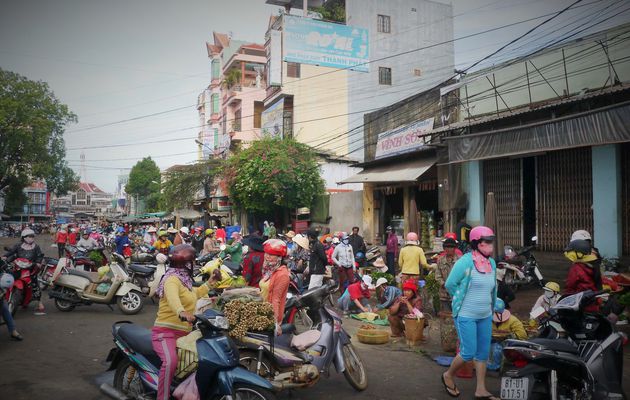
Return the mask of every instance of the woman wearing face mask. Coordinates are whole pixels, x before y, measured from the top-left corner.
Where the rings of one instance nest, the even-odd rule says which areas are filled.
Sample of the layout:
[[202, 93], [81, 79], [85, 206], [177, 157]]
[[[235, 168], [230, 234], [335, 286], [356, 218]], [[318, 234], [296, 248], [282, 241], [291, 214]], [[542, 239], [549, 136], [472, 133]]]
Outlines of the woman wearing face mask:
[[544, 289], [544, 293], [538, 298], [531, 311], [530, 315], [534, 315], [539, 308], [542, 308], [545, 312], [549, 312], [550, 308], [557, 304], [557, 303], [560, 298], [560, 287], [558, 283], [549, 281], [545, 284]]
[[40, 248], [35, 242], [35, 234], [33, 230], [26, 228], [21, 233], [21, 242], [12, 247], [3, 257], [8, 263], [18, 258], [22, 258], [27, 259], [33, 263], [31, 270], [31, 278], [32, 296], [33, 300], [39, 302], [35, 313], [37, 315], [41, 315], [45, 314], [45, 309], [41, 299], [41, 291], [38, 284], [37, 271], [38, 264], [40, 264], [44, 258], [44, 254]]
[[462, 256], [455, 264], [444, 285], [452, 297], [452, 311], [460, 343], [460, 352], [453, 361], [450, 367], [442, 376], [442, 382], [448, 394], [453, 397], [458, 397], [460, 393], [454, 381], [455, 374], [466, 362], [474, 360], [477, 382], [475, 394], [475, 399], [498, 399], [488, 391], [485, 384], [486, 364], [489, 357], [492, 329], [492, 316], [497, 296], [496, 273], [496, 265], [494, 260], [489, 257], [493, 254], [495, 237], [492, 229], [482, 226], [472, 228], [469, 238], [473, 251]]
[[276, 329], [276, 334], [280, 335], [282, 332], [280, 327], [284, 316], [285, 303], [290, 281], [290, 276], [286, 265], [283, 265], [283, 257], [286, 257], [287, 251], [286, 243], [279, 239], [268, 239], [263, 243], [264, 255], [264, 260], [262, 270], [263, 277], [259, 283], [261, 291], [262, 298], [271, 304], [273, 309]]

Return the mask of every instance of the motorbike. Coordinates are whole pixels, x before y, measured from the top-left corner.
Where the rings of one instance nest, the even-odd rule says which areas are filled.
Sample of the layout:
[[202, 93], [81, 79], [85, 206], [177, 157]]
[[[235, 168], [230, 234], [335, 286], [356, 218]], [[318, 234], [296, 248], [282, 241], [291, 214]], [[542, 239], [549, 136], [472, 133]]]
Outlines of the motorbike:
[[280, 390], [309, 387], [315, 384], [323, 374], [328, 375], [332, 364], [338, 373], [342, 373], [350, 385], [357, 391], [364, 391], [368, 386], [367, 376], [363, 364], [351, 342], [350, 337], [342, 327], [342, 318], [334, 311], [323, 304], [333, 289], [332, 283], [309, 291], [300, 297], [300, 306], [307, 307], [317, 328], [297, 335], [295, 325], [289, 324], [282, 325], [282, 335], [277, 336], [260, 333], [248, 332], [243, 339], [237, 342], [240, 352], [240, 362], [242, 366], [269, 380], [276, 390]]
[[70, 260], [75, 268], [80, 267], [86, 271], [95, 272], [100, 265], [98, 265], [89, 257], [89, 253], [93, 251], [98, 252], [101, 256], [104, 261], [105, 265], [107, 261], [107, 258], [104, 253], [102, 248], [95, 248], [90, 250], [80, 247], [70, 245], [66, 245], [66, 259]]
[[141, 288], [142, 294], [150, 298], [154, 297], [160, 282], [166, 271], [167, 266], [166, 261], [160, 262], [161, 257], [157, 257], [155, 265], [151, 264], [136, 264], [132, 263], [126, 266], [126, 270], [130, 277], [132, 283]]
[[[112, 274], [111, 282], [103, 282], [97, 273], [83, 271], [71, 267], [71, 262], [65, 258], [60, 259], [51, 280], [52, 289], [48, 291], [49, 297], [54, 299], [54, 304], [59, 311], [70, 312], [78, 305], [107, 304], [111, 309], [111, 304], [116, 303], [122, 312], [129, 315], [139, 313], [143, 307], [142, 289], [132, 282], [124, 267], [124, 259], [119, 255], [113, 252], [112, 257], [113, 261], [108, 265]], [[96, 288], [105, 285], [106, 292], [101, 292]]]
[[615, 325], [600, 313], [587, 313], [583, 311], [586, 306], [608, 295], [604, 292], [585, 291], [563, 298], [549, 310], [550, 319], [558, 323], [564, 331], [565, 338], [538, 338], [527, 341], [507, 340], [502, 353], [506, 361], [501, 380], [501, 399], [549, 399], [553, 400], [574, 399], [578, 400], [593, 399], [626, 399], [622, 386], [623, 372], [623, 346], [626, 339], [625, 335], [617, 331]]
[[151, 247], [143, 243], [137, 246], [136, 246], [134, 250], [131, 255], [130, 259], [132, 264], [150, 264], [154, 263], [155, 259], [155, 255], [151, 251]]
[[[506, 246], [504, 253], [503, 260], [498, 263], [497, 268], [504, 270], [505, 274], [504, 279], [504, 283], [509, 286], [512, 291], [516, 292], [520, 286], [522, 286], [534, 283], [541, 287], [546, 283], [541, 273], [536, 259], [532, 252], [536, 247], [535, 243], [537, 238], [533, 236], [532, 241], [534, 244], [525, 247], [518, 252], [514, 252], [511, 246]], [[514, 260], [522, 257], [526, 258], [522, 265], [518, 265]]]
[[34, 265], [30, 260], [23, 258], [17, 258], [10, 263], [2, 262], [4, 264], [0, 269], [14, 276], [14, 284], [4, 295], [4, 299], [7, 303], [10, 312], [12, 316], [15, 316], [17, 310], [20, 306], [27, 307], [32, 299], [32, 289], [31, 284], [32, 280], [31, 275], [35, 272], [33, 271]]
[[49, 287], [50, 283], [49, 283], [56, 268], [59, 260], [54, 258], [45, 257], [42, 267], [38, 270], [38, 283], [40, 290], [44, 291]]
[[[239, 350], [225, 332], [228, 328], [228, 319], [215, 310], [209, 309], [195, 316], [194, 330], [187, 336], [177, 340], [179, 359], [177, 371], [171, 388], [175, 388], [189, 377], [194, 372], [200, 399], [236, 399], [245, 398], [250, 399], [271, 400], [275, 399], [272, 386], [268, 381], [256, 374], [239, 367]], [[146, 399], [157, 392], [158, 377], [161, 360], [153, 349], [150, 330], [127, 321], [114, 323], [112, 330], [115, 346], [106, 359], [111, 363], [108, 370], [115, 370], [113, 385], [101, 384], [101, 390], [113, 399]]]

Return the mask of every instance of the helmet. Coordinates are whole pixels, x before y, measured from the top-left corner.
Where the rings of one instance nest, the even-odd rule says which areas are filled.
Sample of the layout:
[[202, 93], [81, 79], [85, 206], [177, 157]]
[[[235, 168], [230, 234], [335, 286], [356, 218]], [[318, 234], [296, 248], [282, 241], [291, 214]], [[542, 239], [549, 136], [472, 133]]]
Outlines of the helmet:
[[502, 299], [498, 298], [497, 298], [495, 302], [494, 308], [494, 312], [499, 313], [503, 313], [504, 310], [505, 312], [505, 303]]
[[34, 236], [35, 234], [35, 232], [31, 229], [27, 228], [23, 230], [22, 229], [21, 236], [23, 238], [27, 236]]
[[[583, 255], [587, 255], [591, 253], [592, 249], [591, 243], [589, 241], [585, 240], [581, 240], [577, 239], [579, 240], [573, 240], [571, 241], [566, 249], [566, 251], [575, 251], [576, 253], [580, 253]], [[578, 258], [582, 258], [580, 257], [578, 256]]]
[[158, 237], [160, 237], [167, 236], [167, 232], [163, 230], [160, 230], [158, 233]]
[[510, 260], [516, 257], [516, 253], [513, 248], [512, 246], [507, 245], [505, 246], [504, 247], [504, 257], [506, 260]]
[[291, 230], [287, 232], [285, 236], [288, 238], [294, 238], [296, 235], [297, 234], [293, 231]]
[[241, 236], [240, 232], [236, 231], [234, 232], [232, 232], [231, 237], [232, 238], [237, 238]]
[[457, 235], [453, 232], [447, 232], [444, 236], [445, 239], [449, 239], [449, 238], [454, 240], [457, 241]]
[[14, 283], [14, 277], [10, 274], [6, 273], [2, 273], [4, 274], [0, 274], [0, 289], [2, 289], [6, 290], [12, 287]]
[[494, 241], [495, 237], [493, 230], [488, 227], [484, 226], [477, 226], [470, 231], [469, 237], [470, 241], [478, 241], [483, 240]]
[[267, 239], [263, 244], [263, 249], [266, 254], [274, 255], [282, 257], [286, 256], [287, 252], [287, 247], [285, 242], [279, 239]]
[[558, 293], [560, 292], [560, 287], [558, 283], [550, 281], [545, 284], [544, 289], [550, 290], [555, 292]]
[[340, 241], [338, 237], [334, 237], [332, 240], [332, 243], [335, 244], [339, 244], [340, 242]]
[[116, 231], [118, 233], [122, 233], [126, 230], [122, 227], [118, 227]]
[[188, 235], [189, 233], [189, 229], [185, 226], [184, 226], [180, 228], [179, 231], [184, 234]]
[[357, 260], [360, 260], [364, 258], [365, 256], [366, 255], [362, 252], [357, 252], [355, 256], [356, 261]]
[[181, 244], [173, 248], [172, 253], [170, 257], [171, 261], [170, 267], [175, 268], [185, 268], [192, 269], [193, 263], [196, 253], [195, 249], [191, 245], [185, 244]]
[[456, 248], [457, 246], [457, 241], [449, 237], [444, 240], [442, 244], [443, 248]]
[[207, 236], [210, 235], [214, 233], [214, 230], [209, 228], [210, 229], [206, 229], [205, 231], [205, 235]]
[[417, 233], [413, 232], [409, 232], [406, 237], [406, 240], [409, 242], [416, 242], [418, 241], [418, 237]]
[[341, 240], [348, 240], [349, 238], [350, 237], [346, 234], [348, 233], [342, 233], [341, 238]]
[[156, 260], [158, 264], [165, 264], [168, 260], [168, 256], [167, 256], [164, 254], [160, 253], [156, 255]]
[[585, 230], [578, 230], [574, 232], [573, 233], [570, 240], [570, 241], [579, 240], [587, 240], [592, 241], [592, 238], [589, 232]]
[[391, 226], [387, 226], [386, 228], [386, 232], [392, 231], [393, 230]]

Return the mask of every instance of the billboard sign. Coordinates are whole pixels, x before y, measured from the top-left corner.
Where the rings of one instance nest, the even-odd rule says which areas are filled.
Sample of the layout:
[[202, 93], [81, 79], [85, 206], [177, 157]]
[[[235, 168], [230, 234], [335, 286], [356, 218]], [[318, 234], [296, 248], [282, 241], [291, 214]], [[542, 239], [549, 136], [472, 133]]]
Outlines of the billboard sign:
[[369, 61], [368, 30], [366, 29], [289, 15], [284, 15], [284, 61], [316, 65], [337, 68], [345, 68], [363, 72], [369, 72]]
[[380, 133], [378, 137], [375, 159], [383, 158], [416, 150], [425, 145], [427, 141], [425, 137], [419, 136], [429, 132], [433, 129], [434, 117], [428, 119], [416, 122], [409, 125], [402, 126], [392, 130]]
[[282, 33], [277, 30], [272, 30], [270, 36], [270, 41], [269, 74], [268, 81], [271, 86], [282, 86]]
[[279, 137], [283, 138], [284, 112], [284, 99], [281, 99], [272, 105], [261, 114], [261, 129], [263, 136]]

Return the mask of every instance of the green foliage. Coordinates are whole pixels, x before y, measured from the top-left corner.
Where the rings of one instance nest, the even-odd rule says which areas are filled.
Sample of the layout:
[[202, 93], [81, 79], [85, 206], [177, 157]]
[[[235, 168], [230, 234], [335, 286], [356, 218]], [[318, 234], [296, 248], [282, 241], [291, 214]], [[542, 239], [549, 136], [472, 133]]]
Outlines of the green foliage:
[[323, 20], [345, 23], [345, 0], [328, 0], [323, 6], [319, 7], [314, 7], [310, 9], [321, 14]]
[[78, 176], [69, 168], [65, 158], [65, 144], [63, 136], [66, 125], [77, 121], [76, 115], [57, 99], [46, 83], [32, 81], [15, 73], [0, 69], [0, 160], [0, 191], [10, 191], [15, 194], [17, 190], [21, 190], [34, 180], [39, 179], [45, 180], [49, 190], [61, 196], [78, 185]]
[[5, 191], [5, 207], [4, 212], [8, 214], [13, 214], [21, 212], [23, 210], [23, 206], [27, 203], [28, 198], [23, 191], [24, 184], [20, 182], [16, 182], [13, 184], [10, 183]]
[[371, 273], [370, 276], [372, 277], [373, 283], [377, 283], [376, 282], [379, 278], [383, 278], [387, 279], [387, 284], [390, 285], [394, 285], [395, 283], [395, 277], [389, 273], [376, 271], [376, 272]]
[[216, 176], [221, 170], [222, 164], [222, 160], [218, 159], [210, 159], [195, 164], [182, 166], [172, 169], [165, 174], [165, 180], [163, 186], [163, 197], [162, 197], [164, 209], [169, 210], [189, 207], [195, 199], [195, 194], [200, 191], [204, 191], [206, 196]]
[[619, 304], [628, 307], [630, 306], [630, 292], [627, 292], [619, 297]]
[[225, 75], [224, 79], [224, 83], [225, 87], [230, 88], [234, 85], [237, 84], [241, 81], [241, 71], [237, 69], [232, 69]]
[[440, 300], [439, 296], [439, 292], [440, 284], [436, 279], [434, 273], [429, 273], [425, 278], [425, 285], [424, 290], [428, 293], [430, 298], [432, 301], [434, 310], [437, 312], [439, 309]]
[[237, 206], [249, 212], [265, 214], [272, 211], [275, 206], [290, 209], [311, 206], [315, 196], [324, 193], [324, 184], [320, 175], [315, 153], [307, 146], [292, 139], [265, 138], [254, 142], [250, 147], [232, 156], [228, 161], [226, 171], [226, 178], [229, 186], [230, 196]]
[[128, 182], [125, 189], [127, 193], [137, 197], [145, 202], [147, 211], [151, 212], [158, 211], [160, 192], [160, 185], [161, 175], [159, 167], [149, 156], [136, 163], [130, 173]]

